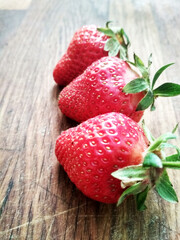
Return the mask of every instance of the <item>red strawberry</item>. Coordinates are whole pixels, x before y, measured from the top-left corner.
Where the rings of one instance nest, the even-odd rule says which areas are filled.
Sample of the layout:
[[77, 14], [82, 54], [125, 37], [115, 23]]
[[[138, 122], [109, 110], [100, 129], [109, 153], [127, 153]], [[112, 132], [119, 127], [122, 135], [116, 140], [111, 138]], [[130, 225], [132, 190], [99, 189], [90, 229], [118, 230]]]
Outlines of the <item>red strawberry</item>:
[[108, 113], [106, 114], [100, 115], [90, 119], [73, 128], [67, 130], [62, 133], [57, 140], [55, 152], [58, 160], [62, 165], [73, 183], [87, 196], [98, 201], [109, 203], [115, 203], [118, 199], [123, 191], [123, 190], [120, 186], [120, 180], [112, 177], [111, 173], [118, 169], [131, 165], [137, 165], [143, 162], [143, 154], [147, 146], [147, 140], [142, 130], [135, 121], [120, 113]]
[[113, 31], [109, 26], [110, 21], [106, 23], [106, 28], [98, 28], [94, 25], [84, 26], [74, 34], [74, 36], [67, 50], [67, 51], [57, 64], [54, 70], [53, 74], [55, 82], [61, 85], [66, 85], [79, 75], [90, 65], [95, 61], [109, 54], [109, 56], [116, 56], [119, 54], [120, 58], [127, 59], [128, 54], [127, 51], [130, 42], [123, 28]]
[[59, 96], [59, 106], [61, 110], [64, 114], [72, 119], [76, 120], [77, 122], [81, 122], [86, 120], [97, 115], [110, 112], [120, 112], [128, 116], [134, 120], [139, 121], [143, 114], [143, 111], [136, 112], [137, 105], [144, 95], [142, 92], [134, 94], [129, 94], [122, 92], [123, 87], [129, 82], [134, 79], [138, 78], [138, 74], [132, 70], [128, 64], [124, 61], [116, 57], [104, 57], [99, 60], [95, 62], [90, 66], [86, 69], [84, 73], [78, 77], [62, 90]]
[[79, 75], [92, 63], [98, 59], [104, 56], [108, 56], [108, 52], [103, 49], [108, 38], [108, 37], [102, 33], [98, 31], [96, 26], [95, 25], [92, 25], [88, 26], [84, 26], [74, 34], [74, 36], [67, 50], [67, 51], [57, 64], [54, 70], [53, 75], [55, 82], [60, 85], [66, 85], [75, 78]]

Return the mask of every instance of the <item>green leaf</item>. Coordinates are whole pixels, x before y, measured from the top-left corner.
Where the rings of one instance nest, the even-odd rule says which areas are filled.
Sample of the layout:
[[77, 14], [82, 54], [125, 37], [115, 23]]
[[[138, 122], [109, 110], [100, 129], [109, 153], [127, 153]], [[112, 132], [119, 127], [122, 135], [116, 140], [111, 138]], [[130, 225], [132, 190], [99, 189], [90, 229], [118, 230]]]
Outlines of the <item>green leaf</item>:
[[110, 56], [116, 56], [118, 53], [120, 49], [120, 45], [118, 41], [115, 39], [112, 38], [108, 39], [105, 45], [104, 49], [105, 51], [109, 51], [108, 54]]
[[136, 66], [135, 63], [132, 62], [128, 60], [126, 60], [126, 62], [134, 66]]
[[172, 168], [174, 169], [178, 169], [179, 171], [180, 167], [180, 157], [179, 153], [177, 154], [176, 154], [169, 156], [164, 159], [164, 161], [162, 161], [164, 167]]
[[154, 98], [153, 93], [150, 91], [148, 91], [146, 95], [144, 97], [139, 103], [137, 107], [136, 111], [144, 110], [148, 108], [153, 102]]
[[144, 203], [145, 203], [145, 199], [146, 200], [149, 189], [149, 187], [147, 186], [144, 191], [141, 192], [137, 194], [136, 198], [137, 208], [139, 211], [142, 211], [146, 209], [147, 208]]
[[168, 97], [170, 97], [180, 95], [180, 86], [179, 84], [171, 83], [164, 83], [153, 91], [155, 96]]
[[140, 71], [143, 77], [144, 78], [148, 78], [149, 76], [149, 72], [147, 68], [145, 66], [141, 59], [135, 54], [134, 53], [134, 58], [135, 66], [138, 67], [138, 68]]
[[156, 108], [154, 104], [154, 99], [153, 102], [151, 106], [150, 111], [155, 111]]
[[125, 29], [121, 29], [121, 30], [123, 34], [123, 38], [124, 37], [127, 48], [130, 44], [130, 42], [129, 38], [124, 30]]
[[109, 28], [109, 24], [113, 21], [107, 21], [106, 24], [106, 28]]
[[165, 169], [162, 174], [156, 182], [155, 187], [156, 190], [161, 197], [167, 201], [174, 203], [178, 202], [178, 199], [174, 189], [173, 188], [171, 183], [169, 179], [169, 177]]
[[161, 159], [155, 154], [153, 153], [147, 153], [144, 158], [143, 166], [146, 167], [152, 167], [161, 168], [163, 167]]
[[124, 29], [121, 28], [119, 31], [115, 31], [115, 30], [109, 28], [109, 23], [112, 21], [108, 21], [106, 24], [106, 28], [97, 28], [97, 30], [112, 38], [107, 40], [105, 46], [104, 50], [107, 51], [108, 51], [109, 56], [117, 56], [117, 55], [120, 50], [120, 54], [119, 55], [121, 59], [126, 60], [127, 60], [128, 56], [127, 50], [128, 46], [130, 43], [129, 39], [127, 35], [124, 30]]
[[116, 33], [117, 40], [119, 41], [120, 45], [120, 58], [124, 60], [128, 60], [128, 47], [130, 44], [129, 38], [128, 37], [124, 30], [124, 29], [121, 28], [119, 32], [118, 30]]
[[179, 124], [178, 122], [172, 131], [172, 133], [175, 133], [177, 131]]
[[119, 205], [124, 201], [127, 196], [132, 195], [136, 195], [144, 190], [147, 186], [146, 184], [139, 182], [140, 183], [136, 183], [130, 187], [125, 190], [120, 197], [118, 201], [117, 205]]
[[159, 77], [165, 69], [174, 64], [175, 63], [172, 63], [168, 64], [162, 67], [155, 73], [152, 83], [152, 89], [153, 89], [156, 82]]
[[103, 33], [107, 36], [114, 38], [116, 38], [115, 33], [109, 28], [97, 28], [98, 31]]
[[119, 169], [111, 174], [114, 177], [120, 180], [125, 181], [131, 180], [132, 181], [140, 181], [146, 178], [147, 178], [147, 169], [150, 169], [148, 168], [143, 168], [142, 165], [134, 165], [126, 167], [125, 167], [121, 169]]
[[116, 39], [111, 38], [107, 40], [104, 48], [105, 51], [109, 51], [109, 50], [114, 48], [114, 45], [118, 43]]
[[180, 161], [180, 157], [179, 154], [176, 154], [169, 156], [165, 158], [165, 161], [171, 162], [169, 161], [175, 162], [173, 161], [177, 162], [175, 161]]
[[142, 60], [134, 53], [134, 61], [137, 67], [138, 66], [145, 67], [145, 66]]
[[126, 47], [125, 47], [121, 45], [119, 45], [120, 49], [120, 58], [126, 61], [127, 59], [127, 51]]
[[172, 133], [166, 133], [164, 134], [159, 137], [152, 143], [148, 149], [148, 151], [153, 151], [157, 149], [163, 142], [166, 142], [170, 139], [176, 139], [176, 135], [175, 135]]
[[144, 78], [138, 78], [133, 80], [127, 84], [126, 85], [123, 89], [124, 92], [129, 93], [136, 93], [141, 92], [149, 88], [149, 86], [147, 82]]
[[116, 33], [120, 36], [118, 37], [121, 37], [123, 40], [123, 42], [127, 48], [130, 44], [130, 41], [128, 37], [123, 28], [121, 28], [121, 30]]
[[149, 69], [152, 63], [152, 53], [151, 53], [148, 59], [148, 69]]
[[142, 127], [146, 136], [150, 143], [152, 143], [155, 139], [151, 133], [150, 131], [145, 124], [145, 122], [143, 119], [142, 123]]
[[161, 149], [168, 148], [172, 148], [176, 149], [176, 150], [180, 157], [180, 149], [176, 146], [172, 144], [166, 143], [161, 143], [159, 147]]

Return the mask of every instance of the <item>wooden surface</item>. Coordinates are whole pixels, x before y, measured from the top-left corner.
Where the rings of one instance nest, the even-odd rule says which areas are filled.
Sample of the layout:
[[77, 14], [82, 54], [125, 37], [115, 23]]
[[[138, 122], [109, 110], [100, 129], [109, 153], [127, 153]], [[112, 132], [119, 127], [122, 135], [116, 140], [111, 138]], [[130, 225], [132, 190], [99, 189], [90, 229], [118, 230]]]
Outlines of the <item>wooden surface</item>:
[[[130, 198], [118, 208], [114, 205], [108, 205], [99, 203], [84, 197], [69, 180], [66, 174], [56, 160], [54, 153], [55, 140], [61, 131], [75, 124], [58, 112], [57, 97], [60, 90], [53, 81], [52, 76], [53, 67], [64, 52], [75, 30], [86, 24], [94, 23], [102, 27], [107, 20], [119, 22], [120, 26], [124, 27], [132, 42], [131, 49], [145, 60], [153, 52], [153, 62], [152, 73], [164, 64], [176, 62], [161, 78], [162, 82], [166, 80], [180, 83], [179, 71], [180, 67], [180, 0], [164, 0], [160, 2], [155, 0], [134, 1], [128, 0], [104, 0], [100, 1], [74, 0], [31, 0], [17, 1], [7, 0], [0, 0], [0, 239], [64, 240], [131, 240], [167, 240], [180, 240], [180, 203], [173, 205], [162, 200], [152, 191], [147, 199], [148, 210], [142, 213], [135, 210], [134, 198]], [[158, 106], [155, 113], [146, 112], [145, 117], [147, 124], [156, 136], [161, 133], [171, 130], [180, 119], [180, 97], [158, 100]], [[169, 171], [171, 179], [180, 199], [180, 171]]]

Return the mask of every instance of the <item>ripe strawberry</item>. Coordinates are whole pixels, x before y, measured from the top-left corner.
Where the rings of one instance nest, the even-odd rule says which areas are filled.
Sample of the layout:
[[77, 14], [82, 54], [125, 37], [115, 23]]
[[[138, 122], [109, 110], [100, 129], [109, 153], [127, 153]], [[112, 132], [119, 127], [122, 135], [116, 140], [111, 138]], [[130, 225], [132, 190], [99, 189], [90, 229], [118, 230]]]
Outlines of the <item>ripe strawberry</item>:
[[90, 119], [73, 128], [67, 130], [62, 133], [57, 140], [55, 152], [58, 160], [62, 165], [73, 183], [87, 196], [95, 200], [107, 203], [115, 203], [118, 199], [123, 191], [123, 190], [120, 186], [120, 180], [112, 177], [111, 173], [118, 169], [131, 165], [137, 165], [143, 162], [143, 154], [147, 146], [147, 140], [142, 130], [135, 121], [120, 113], [108, 113], [106, 114], [100, 115]]
[[[94, 117], [82, 123], [78, 126], [67, 130], [62, 133], [57, 140], [55, 152], [58, 160], [62, 165], [73, 183], [87, 196], [95, 200], [106, 203], [114, 203], [118, 201], [118, 205], [122, 203], [125, 198], [130, 195], [136, 195], [137, 208], [141, 211], [146, 209], [145, 202], [148, 191], [154, 187], [158, 194], [164, 199], [173, 203], [178, 202], [177, 196], [169, 179], [166, 168], [180, 169], [180, 149], [176, 146], [167, 143], [168, 140], [177, 138], [174, 134], [177, 128], [177, 125], [172, 132], [164, 134], [155, 139], [143, 123], [143, 127], [144, 131], [139, 127], [137, 123], [123, 114], [113, 112]], [[165, 147], [177, 149], [177, 154], [166, 157], [163, 151]]]
[[84, 26], [79, 30], [75, 33], [66, 52], [57, 64], [53, 72], [53, 76], [56, 83], [60, 85], [66, 85], [79, 75], [91, 64], [95, 61], [107, 55], [116, 56], [120, 50], [121, 52], [119, 57], [124, 58], [127, 56], [127, 48], [129, 44], [129, 40], [126, 34], [122, 28], [117, 32], [115, 32], [109, 28], [109, 21], [106, 25], [106, 28], [98, 28], [94, 25]]
[[75, 33], [73, 38], [67, 50], [67, 51], [57, 64], [54, 70], [53, 75], [54, 79], [58, 84], [62, 85], [66, 85], [72, 80], [84, 71], [91, 63], [100, 58], [109, 54], [105, 50], [104, 52], [104, 47], [105, 43], [108, 38], [107, 36], [102, 33], [100, 33], [95, 25], [91, 25], [89, 26], [83, 26], [80, 30]]
[[168, 64], [160, 68], [155, 74], [151, 84], [149, 69], [152, 62], [149, 57], [148, 63], [148, 67], [146, 67], [138, 56], [134, 54], [134, 62], [129, 62], [133, 65], [138, 68], [142, 76], [140, 76], [134, 71], [130, 67], [125, 61], [116, 57], [103, 57], [95, 62], [85, 70], [83, 74], [78, 77], [62, 90], [59, 96], [59, 106], [62, 112], [69, 117], [79, 122], [85, 121], [89, 118], [108, 112], [120, 112], [128, 116], [138, 122], [141, 118], [145, 109], [151, 106], [151, 110], [155, 110], [154, 102], [157, 97], [170, 97], [180, 95], [180, 85], [173, 83], [165, 83], [154, 89], [157, 80], [164, 70], [173, 64]]
[[127, 94], [122, 91], [122, 90], [125, 85], [133, 79], [138, 78], [138, 74], [130, 68], [130, 66], [124, 61], [116, 57], [103, 57], [97, 61], [87, 68], [83, 74], [78, 77], [62, 90], [59, 96], [59, 106], [61, 110], [64, 114], [72, 119], [76, 120], [77, 122], [81, 122], [86, 120], [97, 115], [110, 112], [120, 112], [128, 116], [134, 120], [139, 121], [143, 114], [143, 111], [136, 112], [137, 105], [143, 97], [145, 93]]

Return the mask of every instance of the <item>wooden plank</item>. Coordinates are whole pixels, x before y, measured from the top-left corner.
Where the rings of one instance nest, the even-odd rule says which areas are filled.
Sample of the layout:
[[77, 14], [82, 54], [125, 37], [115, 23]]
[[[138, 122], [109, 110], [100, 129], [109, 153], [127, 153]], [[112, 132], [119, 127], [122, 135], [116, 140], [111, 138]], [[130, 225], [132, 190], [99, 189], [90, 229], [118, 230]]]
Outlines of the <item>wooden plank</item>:
[[0, 0], [0, 9], [7, 10], [23, 10], [28, 8], [31, 2], [31, 0], [23, 0], [25, 1], [17, 0], [8, 0], [6, 1]]
[[[11, 25], [12, 32], [8, 29], [3, 32], [6, 36], [7, 44], [2, 44], [0, 66], [1, 72], [0, 107], [0, 238], [4, 240], [9, 239], [43, 239], [108, 240], [131, 239], [136, 240], [145, 239], [180, 239], [180, 204], [175, 205], [164, 202], [152, 191], [147, 200], [148, 210], [142, 213], [136, 211], [134, 199], [130, 198], [118, 208], [114, 205], [108, 205], [96, 202], [87, 198], [71, 183], [63, 169], [56, 160], [54, 153], [54, 147], [55, 141], [60, 132], [76, 124], [58, 112], [57, 101], [58, 94], [61, 89], [53, 83], [52, 74], [53, 68], [59, 58], [64, 52], [75, 30], [85, 24], [95, 23], [102, 26], [107, 19], [118, 21], [126, 30], [132, 41], [132, 49], [145, 60], [152, 51], [154, 56], [152, 73], [164, 64], [175, 61], [177, 64], [163, 74], [161, 82], [167, 79], [175, 82], [179, 81], [178, 72], [180, 61], [179, 53], [180, 25], [179, 14], [180, 4], [178, 0], [171, 2], [164, 0], [160, 6], [155, 0], [137, 1], [124, 0], [100, 1], [64, 1], [52, 0], [36, 1], [34, 0], [18, 22], [14, 21]], [[159, 100], [156, 112], [154, 114], [146, 112], [145, 117], [147, 124], [156, 136], [164, 131], [171, 130], [180, 119], [179, 97]], [[175, 171], [169, 171], [173, 183], [180, 198], [180, 192], [178, 188], [180, 181]], [[7, 21], [8, 17], [7, 12], [1, 11], [2, 16], [6, 16], [3, 21]]]

